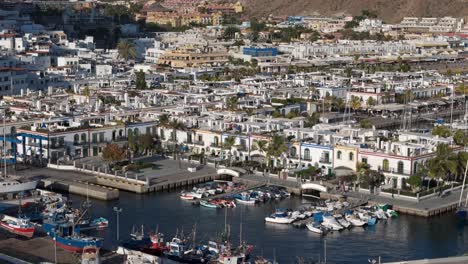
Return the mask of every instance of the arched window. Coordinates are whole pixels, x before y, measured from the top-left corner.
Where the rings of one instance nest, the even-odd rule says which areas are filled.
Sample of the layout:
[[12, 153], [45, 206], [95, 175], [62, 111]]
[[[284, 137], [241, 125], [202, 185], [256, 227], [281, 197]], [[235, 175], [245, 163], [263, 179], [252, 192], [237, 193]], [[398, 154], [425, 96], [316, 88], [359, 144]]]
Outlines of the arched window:
[[382, 170], [385, 171], [389, 171], [389, 161], [386, 159], [384, 159], [382, 165]]
[[310, 160], [311, 159], [310, 156], [310, 151], [307, 147], [304, 151], [304, 159], [306, 160]]
[[118, 133], [119, 137], [123, 137], [123, 131], [121, 128]]
[[349, 155], [349, 160], [352, 161], [354, 160], [354, 153], [350, 152]]
[[403, 174], [404, 172], [404, 163], [401, 161], [399, 161], [398, 164], [397, 171], [399, 174]]
[[216, 146], [217, 147], [219, 143], [219, 139], [216, 135], [214, 138], [214, 146]]
[[116, 132], [118, 131], [113, 130], [112, 133], [112, 140], [116, 140]]
[[413, 167], [413, 174], [417, 173], [419, 164], [417, 164], [419, 163], [415, 161]]
[[139, 135], [139, 130], [140, 129], [136, 128], [134, 130], [134, 135], [137, 136]]
[[78, 135], [80, 134], [75, 134], [74, 137], [74, 142], [75, 144], [79, 143], [80, 136]]
[[290, 152], [291, 157], [294, 157], [292, 158], [296, 157], [297, 153], [297, 151], [295, 147], [291, 147]]
[[342, 153], [343, 152], [339, 151], [337, 153], [337, 159], [340, 159], [341, 161], [342, 157]]

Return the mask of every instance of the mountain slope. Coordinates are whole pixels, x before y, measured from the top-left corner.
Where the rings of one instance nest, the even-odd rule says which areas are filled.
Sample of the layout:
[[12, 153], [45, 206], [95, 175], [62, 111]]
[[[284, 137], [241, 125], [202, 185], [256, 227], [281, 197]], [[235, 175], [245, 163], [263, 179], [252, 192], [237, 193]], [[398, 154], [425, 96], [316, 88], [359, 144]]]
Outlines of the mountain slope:
[[416, 17], [431, 16], [437, 17], [446, 16], [452, 16], [459, 17], [468, 16], [468, 0], [240, 0], [246, 7], [247, 14], [259, 17], [269, 16], [269, 14], [278, 15], [310, 15], [314, 13], [318, 13], [324, 15], [331, 15], [342, 12], [354, 15], [359, 14], [363, 9], [376, 10], [380, 18], [389, 23], [398, 22], [405, 16], [418, 16]]

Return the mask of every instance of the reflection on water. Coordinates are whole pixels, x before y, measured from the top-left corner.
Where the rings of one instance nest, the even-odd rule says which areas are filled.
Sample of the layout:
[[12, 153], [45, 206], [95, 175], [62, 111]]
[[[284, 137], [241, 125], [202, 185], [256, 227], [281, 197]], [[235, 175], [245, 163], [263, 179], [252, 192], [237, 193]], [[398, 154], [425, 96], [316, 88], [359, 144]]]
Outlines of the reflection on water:
[[[277, 260], [281, 263], [291, 263], [299, 256], [308, 259], [316, 260], [323, 257], [324, 242], [326, 239], [328, 263], [367, 263], [368, 258], [381, 256], [383, 262], [402, 260], [441, 257], [468, 253], [468, 227], [449, 214], [431, 219], [421, 218], [403, 215], [396, 219], [391, 219], [371, 227], [359, 228], [330, 233], [325, 236], [321, 236], [305, 229], [299, 229], [292, 226], [269, 223], [264, 223], [264, 217], [271, 214], [277, 208], [296, 208], [309, 201], [295, 196], [281, 201], [263, 204], [259, 206], [248, 206], [240, 205], [236, 208], [228, 210], [228, 223], [230, 227], [234, 243], [239, 243], [240, 225], [242, 218], [242, 236], [247, 242], [256, 245], [254, 254], [272, 258], [275, 250]], [[225, 215], [226, 210], [194, 206], [192, 203], [178, 199], [178, 193], [160, 193], [145, 195], [137, 195], [121, 192], [120, 200], [111, 202], [93, 201], [92, 213], [96, 216], [103, 216], [110, 220], [109, 229], [101, 235], [105, 237], [105, 247], [111, 248], [116, 246], [116, 215], [111, 209], [115, 206], [123, 208], [120, 221], [120, 237], [127, 237], [133, 225], [139, 225], [144, 224], [147, 230], [159, 228], [165, 235], [167, 241], [178, 231], [183, 231], [187, 235], [196, 223], [197, 227], [197, 240], [215, 239], [224, 229]], [[71, 195], [75, 205], [84, 198]]]

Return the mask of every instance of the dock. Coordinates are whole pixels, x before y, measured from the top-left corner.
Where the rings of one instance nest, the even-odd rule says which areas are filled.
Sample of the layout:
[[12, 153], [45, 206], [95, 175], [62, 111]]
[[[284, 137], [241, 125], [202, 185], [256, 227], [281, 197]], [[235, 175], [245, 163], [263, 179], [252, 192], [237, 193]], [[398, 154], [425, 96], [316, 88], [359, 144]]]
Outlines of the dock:
[[[54, 248], [53, 240], [46, 236], [36, 237], [26, 240], [18, 239], [2, 231], [0, 234], [0, 259], [0, 263], [46, 263], [55, 263]], [[80, 255], [68, 252], [58, 247], [57, 248], [57, 263], [80, 263]], [[116, 254], [108, 250], [103, 249], [100, 251], [101, 259], [101, 263], [105, 264], [108, 263], [123, 263], [124, 260], [122, 256]]]
[[52, 179], [41, 179], [37, 187], [53, 191], [60, 191], [83, 196], [88, 196], [86, 197], [102, 200], [114, 200], [119, 198], [119, 190], [114, 188], [110, 188], [105, 186], [97, 185], [93, 182], [71, 181]]
[[459, 256], [457, 257], [450, 257], [444, 258], [430, 259], [414, 260], [410, 261], [390, 262], [386, 262], [382, 264], [464, 264], [468, 263], [468, 256]]

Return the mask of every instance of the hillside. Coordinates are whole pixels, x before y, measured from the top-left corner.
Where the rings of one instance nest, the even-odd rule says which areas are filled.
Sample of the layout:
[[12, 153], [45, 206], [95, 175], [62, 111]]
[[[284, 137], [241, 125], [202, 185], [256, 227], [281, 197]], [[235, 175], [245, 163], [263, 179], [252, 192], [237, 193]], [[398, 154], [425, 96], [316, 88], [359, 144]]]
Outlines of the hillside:
[[403, 16], [432, 16], [436, 17], [445, 16], [454, 16], [459, 17], [468, 16], [468, 0], [240, 0], [247, 7], [247, 15], [259, 17], [269, 16], [269, 14], [278, 15], [310, 15], [316, 13], [324, 15], [331, 15], [342, 12], [355, 15], [360, 13], [364, 9], [375, 10], [381, 19], [388, 23], [399, 22]]

